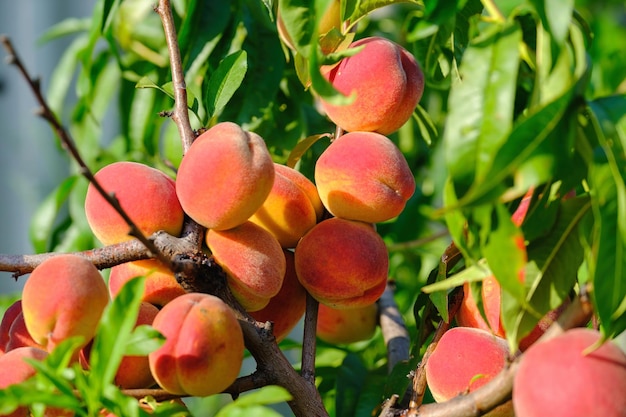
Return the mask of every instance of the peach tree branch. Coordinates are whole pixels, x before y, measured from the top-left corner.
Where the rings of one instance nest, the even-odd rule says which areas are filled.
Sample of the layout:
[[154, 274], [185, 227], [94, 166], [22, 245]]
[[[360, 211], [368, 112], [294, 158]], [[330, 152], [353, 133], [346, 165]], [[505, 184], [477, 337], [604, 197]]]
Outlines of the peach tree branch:
[[152, 242], [145, 236], [121, 206], [118, 200], [113, 193], [108, 193], [96, 179], [94, 175], [84, 161], [71, 136], [52, 111], [49, 106], [41, 91], [40, 81], [32, 77], [19, 57], [8, 36], [1, 35], [0, 40], [8, 54], [8, 62], [16, 67], [25, 79], [41, 108], [37, 112], [42, 118], [48, 122], [59, 137], [62, 145], [79, 166], [79, 171], [96, 189], [102, 196], [118, 213], [122, 217], [129, 227], [129, 235], [136, 238], [155, 256], [169, 266], [169, 260], [159, 252]]

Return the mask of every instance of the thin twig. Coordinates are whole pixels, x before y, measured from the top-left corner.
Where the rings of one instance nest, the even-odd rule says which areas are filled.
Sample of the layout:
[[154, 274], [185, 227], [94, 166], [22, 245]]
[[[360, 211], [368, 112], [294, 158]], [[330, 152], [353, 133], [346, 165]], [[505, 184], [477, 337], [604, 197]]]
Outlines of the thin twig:
[[315, 366], [316, 344], [316, 333], [317, 319], [319, 307], [319, 303], [307, 292], [306, 303], [306, 310], [305, 314], [302, 349], [302, 362], [301, 373], [302, 377], [313, 385], [315, 381]]
[[40, 106], [38, 114], [48, 122], [59, 137], [62, 145], [70, 154], [79, 166], [79, 172], [91, 183], [107, 202], [113, 207], [129, 226], [129, 235], [136, 238], [155, 256], [166, 265], [170, 264], [169, 260], [158, 251], [154, 245], [141, 231], [121, 206], [118, 200], [113, 193], [107, 192], [97, 180], [82, 158], [74, 141], [63, 125], [60, 122], [50, 108], [46, 100], [43, 96], [39, 80], [31, 77], [8, 37], [3, 35], [0, 40], [8, 54], [8, 62], [16, 66], [26, 80]]
[[155, 10], [160, 16], [162, 23], [169, 53], [171, 71], [172, 75], [172, 82], [174, 89], [175, 109], [172, 115], [172, 119], [175, 123], [178, 129], [181, 138], [183, 150], [183, 155], [187, 152], [196, 136], [191, 126], [187, 104], [187, 93], [180, 51], [178, 46], [177, 33], [173, 18], [171, 6], [169, 0], [160, 0], [158, 5]]

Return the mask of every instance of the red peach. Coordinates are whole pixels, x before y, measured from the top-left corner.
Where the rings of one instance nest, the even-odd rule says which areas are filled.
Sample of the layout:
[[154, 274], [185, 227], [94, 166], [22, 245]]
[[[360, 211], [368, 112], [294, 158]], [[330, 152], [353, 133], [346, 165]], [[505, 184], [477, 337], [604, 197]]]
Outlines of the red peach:
[[[48, 353], [44, 350], [32, 347], [21, 347], [12, 350], [0, 356], [0, 368], [3, 372], [0, 372], [0, 390], [4, 389], [12, 385], [21, 383], [36, 375], [36, 370], [32, 365], [25, 361], [25, 359], [33, 359], [38, 361], [42, 361], [47, 357]], [[28, 417], [30, 414], [25, 406], [20, 408], [8, 415], [3, 415], [3, 417]]]
[[232, 229], [219, 231], [210, 228], [206, 235], [206, 243], [217, 264], [225, 271], [230, 289], [235, 297], [248, 312], [257, 311], [265, 307], [271, 298], [277, 295], [282, 285], [286, 270], [286, 262], [283, 250], [274, 236], [263, 228], [247, 220], [246, 222]]
[[146, 276], [144, 293], [141, 300], [162, 307], [170, 301], [186, 292], [177, 281], [173, 272], [165, 265], [157, 260], [145, 260], [143, 261], [129, 262], [117, 265], [111, 268], [108, 283], [109, 291], [112, 298], [118, 293], [123, 285], [132, 278], [139, 276]]
[[188, 293], [173, 300], [161, 309], [153, 321], [153, 327], [166, 337], [166, 343], [149, 355], [150, 368], [155, 379], [162, 388], [174, 394], [198, 396], [207, 396], [221, 392], [234, 382], [239, 372], [243, 360], [244, 348], [243, 334], [239, 323], [230, 307], [217, 297], [199, 293]]
[[306, 309], [306, 291], [297, 278], [295, 270], [294, 253], [288, 250], [284, 251], [286, 262], [286, 271], [281, 288], [277, 295], [271, 298], [269, 302], [263, 309], [250, 313], [253, 318], [260, 322], [272, 321], [273, 325], [273, 333], [278, 342], [284, 339], [300, 320], [304, 314]]
[[[123, 209], [127, 213], [143, 234], [148, 236], [162, 229], [172, 235], [177, 236], [181, 233], [184, 216], [181, 206], [177, 199], [174, 181], [164, 173], [154, 168], [135, 162], [122, 161], [113, 163], [102, 168], [95, 174], [95, 178], [107, 192], [114, 194]], [[105, 245], [113, 244], [132, 239], [128, 225], [114, 208], [108, 203], [104, 199], [91, 183], [87, 192], [85, 203], [85, 213], [89, 224], [95, 236]]]
[[374, 131], [384, 134], [389, 134], [397, 130], [410, 119], [423, 93], [424, 85], [424, 74], [414, 57], [405, 49], [396, 43], [381, 37], [368, 37], [352, 43], [351, 48], [364, 47], [357, 54], [343, 59], [326, 74], [329, 81], [338, 91], [348, 96], [355, 92], [356, 97], [352, 103], [345, 105], [333, 105], [321, 99], [322, 107], [332, 121], [346, 131]]
[[17, 300], [8, 307], [4, 314], [0, 323], [0, 354], [6, 352], [6, 345], [9, 341], [10, 337], [10, 329], [16, 317], [22, 313], [21, 300]]
[[[302, 177], [301, 182], [308, 181], [315, 191], [317, 202], [321, 203], [314, 184], [297, 171], [283, 165], [275, 164], [276, 173], [272, 189], [260, 208], [250, 217], [250, 221], [262, 227], [274, 235], [283, 248], [294, 248], [301, 237], [316, 224], [318, 219], [315, 204], [309, 197], [306, 190], [290, 179], [298, 175]], [[288, 171], [293, 171], [286, 175], [282, 174]]]
[[622, 417], [626, 414], [626, 354], [616, 345], [609, 341], [598, 346], [602, 338], [598, 331], [584, 328], [569, 329], [561, 335], [547, 341], [534, 344], [523, 354], [519, 368], [514, 378], [512, 399], [516, 417], [548, 416], [553, 417], [581, 417], [585, 416]]
[[390, 139], [377, 133], [367, 132], [352, 132], [344, 135], [334, 140], [318, 159], [315, 168], [315, 180], [321, 201], [330, 213], [337, 217], [373, 223], [386, 221], [399, 215], [414, 192], [416, 186], [414, 177], [402, 153]]
[[371, 224], [337, 218], [331, 218], [318, 223], [300, 241], [295, 250], [295, 263], [297, 276], [302, 284], [315, 299], [322, 303], [335, 308], [355, 308], [374, 303], [382, 294], [385, 288], [388, 274], [388, 253], [384, 242]]
[[507, 343], [505, 339], [498, 337], [487, 331], [480, 329], [465, 327], [454, 327], [444, 333], [425, 365], [426, 376], [429, 389], [437, 402], [443, 402], [461, 394], [473, 391], [484, 385], [500, 372], [506, 365], [509, 357]]
[[9, 340], [6, 346], [6, 351], [12, 350], [19, 347], [28, 346], [46, 350], [45, 348], [33, 340], [26, 327], [24, 319], [23, 313], [19, 313], [15, 319], [9, 331]]
[[362, 307], [350, 309], [335, 309], [322, 304], [319, 305], [317, 321], [317, 336], [322, 340], [328, 343], [335, 344], [347, 344], [367, 340], [373, 337], [375, 333], [378, 321], [378, 308], [376, 303]]
[[53, 350], [58, 343], [69, 337], [76, 336], [83, 336], [85, 345], [92, 339], [101, 316], [109, 300], [108, 289], [100, 273], [92, 263], [83, 257], [72, 254], [61, 254], [47, 259], [34, 269], [24, 285], [22, 296], [22, 306], [25, 324], [32, 338], [49, 351]]
[[195, 139], [192, 145], [181, 161], [176, 180], [176, 190], [182, 206], [187, 214], [198, 223], [210, 229], [223, 230], [235, 227], [246, 221], [261, 206], [271, 190], [274, 179], [274, 165], [263, 139], [255, 133], [245, 131], [235, 123], [223, 122], [215, 125]]

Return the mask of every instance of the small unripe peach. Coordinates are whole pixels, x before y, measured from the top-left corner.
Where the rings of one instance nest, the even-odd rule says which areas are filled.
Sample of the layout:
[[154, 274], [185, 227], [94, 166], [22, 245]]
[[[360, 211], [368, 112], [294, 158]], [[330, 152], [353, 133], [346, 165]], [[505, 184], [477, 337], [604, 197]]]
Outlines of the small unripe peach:
[[364, 47], [358, 54], [345, 58], [327, 73], [328, 80], [338, 91], [348, 96], [354, 93], [356, 97], [352, 103], [345, 105], [333, 105], [321, 99], [321, 105], [331, 120], [346, 131], [374, 131], [384, 134], [389, 134], [397, 130], [409, 120], [423, 93], [424, 85], [424, 74], [414, 57], [400, 45], [381, 37], [368, 37], [352, 43], [351, 48]]
[[269, 321], [273, 323], [273, 333], [278, 342], [284, 339], [300, 320], [304, 314], [306, 309], [306, 291], [297, 278], [295, 270], [294, 253], [288, 250], [284, 250], [286, 262], [286, 271], [282, 286], [277, 295], [271, 298], [269, 302], [263, 309], [250, 313], [253, 318], [258, 321], [263, 323]]
[[565, 331], [562, 335], [546, 341], [533, 344], [524, 353], [513, 383], [513, 403], [516, 417], [551, 416], [549, 417], [585, 417], [590, 416], [623, 417], [626, 413], [626, 354], [616, 345], [609, 341], [598, 347], [601, 337], [599, 331], [583, 328], [576, 328]]
[[338, 218], [331, 218], [318, 223], [300, 241], [295, 250], [295, 263], [297, 276], [302, 284], [315, 299], [334, 308], [355, 308], [374, 303], [382, 294], [385, 288], [388, 274], [388, 253], [384, 242], [371, 224]]
[[[314, 184], [298, 171], [283, 165], [275, 164], [276, 173], [274, 183], [270, 193], [261, 206], [249, 220], [265, 229], [274, 235], [283, 248], [294, 248], [301, 237], [317, 223], [318, 217], [317, 211], [321, 203]], [[297, 182], [292, 178], [297, 178]]]
[[26, 326], [33, 339], [49, 351], [53, 350], [58, 343], [69, 337], [82, 336], [85, 346], [95, 335], [96, 327], [105, 308], [109, 301], [108, 289], [101, 275], [94, 265], [85, 258], [72, 254], [61, 254], [47, 259], [34, 269], [24, 285], [22, 296], [22, 309]]
[[377, 304], [375, 303], [363, 307], [348, 309], [334, 309], [323, 304], [319, 304], [316, 335], [322, 340], [328, 343], [335, 344], [347, 344], [367, 340], [373, 337], [375, 333], [378, 321], [378, 311]]
[[261, 206], [271, 190], [274, 179], [274, 165], [263, 139], [255, 133], [245, 131], [235, 123], [221, 122], [212, 127], [195, 139], [192, 145], [181, 161], [176, 180], [176, 191], [181, 204], [187, 214], [198, 223], [210, 229], [223, 230], [235, 227], [246, 221]]
[[317, 160], [315, 168], [315, 180], [321, 200], [330, 213], [337, 217], [373, 223], [383, 222], [399, 215], [414, 192], [416, 186], [414, 177], [404, 156], [392, 141], [386, 137], [377, 133], [367, 132], [352, 132], [344, 135], [333, 141]]
[[234, 382], [239, 373], [243, 358], [244, 350], [243, 334], [239, 323], [230, 307], [220, 299], [212, 295], [197, 293], [188, 293], [173, 300], [161, 309], [153, 321], [153, 327], [165, 336], [167, 342], [149, 355], [150, 370], [158, 383], [163, 389], [174, 394], [197, 396], [207, 396], [221, 392]]
[[[105, 166], [96, 173], [95, 177], [103, 188], [108, 192], [114, 194], [123, 209], [130, 217], [144, 235], [148, 236], [162, 229], [171, 235], [178, 236], [182, 229], [184, 214], [176, 195], [176, 187], [174, 181], [164, 173], [154, 168], [135, 162], [121, 161]], [[91, 183], [87, 192], [85, 203], [85, 213], [90, 226], [95, 236], [105, 245], [113, 244], [132, 239], [129, 233], [130, 229], [128, 225], [119, 214], [101, 195]]]
[[283, 250], [274, 236], [266, 230], [250, 221], [245, 222], [235, 228], [219, 231], [210, 228], [206, 234], [206, 243], [217, 264], [225, 271], [230, 289], [235, 297], [247, 311], [256, 311], [265, 307], [271, 298], [277, 295], [282, 285], [286, 269], [286, 262]]
[[111, 268], [109, 278], [108, 285], [111, 297], [115, 297], [125, 283], [131, 279], [138, 276], [146, 276], [145, 285], [142, 300], [160, 307], [163, 306], [173, 299], [187, 293], [177, 281], [173, 272], [165, 265], [156, 259], [147, 260], [123, 263], [115, 266]]
[[426, 363], [425, 368], [428, 386], [436, 402], [443, 402], [461, 394], [473, 391], [484, 385], [499, 373], [506, 366], [509, 356], [507, 343], [505, 339], [496, 336], [487, 330], [465, 327], [455, 327], [446, 331], [437, 344], [433, 352]]

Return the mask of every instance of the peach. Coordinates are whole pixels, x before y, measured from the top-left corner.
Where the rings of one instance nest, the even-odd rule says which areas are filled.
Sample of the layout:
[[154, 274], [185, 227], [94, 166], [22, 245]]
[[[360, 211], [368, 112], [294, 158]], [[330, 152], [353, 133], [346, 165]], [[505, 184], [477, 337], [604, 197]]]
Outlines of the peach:
[[11, 326], [9, 332], [9, 339], [6, 345], [6, 351], [12, 350], [19, 347], [29, 346], [41, 349], [45, 349], [45, 348], [33, 340], [26, 327], [24, 319], [23, 313], [17, 314], [17, 316]]
[[336, 138], [317, 160], [315, 168], [315, 181], [321, 200], [328, 211], [334, 216], [371, 223], [383, 222], [399, 215], [414, 192], [416, 186], [414, 177], [404, 156], [392, 141], [383, 135], [371, 132], [352, 132]]
[[616, 345], [609, 341], [597, 347], [602, 338], [598, 331], [585, 328], [569, 329], [561, 335], [547, 341], [534, 344], [523, 354], [519, 368], [514, 378], [512, 399], [516, 417], [546, 416], [557, 417], [565, 416], [570, 417], [587, 416], [622, 417], [626, 413], [626, 354]]
[[374, 303], [382, 294], [385, 288], [388, 274], [388, 253], [384, 242], [371, 224], [338, 218], [330, 218], [319, 223], [302, 238], [295, 249], [295, 265], [298, 278], [307, 291], [319, 302], [335, 308], [356, 308]]
[[161, 307], [170, 301], [186, 292], [177, 281], [173, 272], [165, 265], [157, 260], [145, 260], [141, 261], [129, 262], [117, 265], [111, 268], [108, 283], [109, 291], [112, 298], [118, 293], [123, 285], [132, 278], [139, 276], [146, 276], [144, 293], [141, 300]]
[[400, 45], [381, 37], [371, 37], [352, 42], [351, 48], [363, 47], [360, 51], [354, 55], [343, 59], [326, 74], [327, 80], [340, 92], [348, 96], [355, 93], [356, 97], [349, 105], [334, 105], [321, 99], [320, 104], [327, 115], [335, 124], [347, 131], [374, 131], [385, 135], [395, 132], [410, 119], [423, 93], [424, 85], [424, 73], [414, 57]]
[[501, 317], [501, 288], [496, 278], [492, 275], [485, 278], [482, 283], [481, 292], [481, 299], [486, 320], [483, 316], [471, 291], [470, 284], [466, 282], [463, 286], [464, 296], [456, 316], [456, 321], [459, 326], [477, 328], [489, 331], [500, 337], [505, 337], [505, 331], [502, 324]]
[[235, 297], [248, 312], [257, 311], [265, 307], [271, 298], [277, 295], [282, 285], [286, 270], [286, 262], [283, 250], [274, 236], [263, 228], [247, 220], [246, 222], [232, 229], [220, 231], [209, 229], [205, 237], [206, 243], [217, 264], [221, 266], [227, 276], [229, 288]]
[[508, 359], [508, 348], [506, 340], [496, 336], [485, 330], [466, 327], [453, 327], [443, 334], [427, 362], [425, 368], [428, 386], [436, 402], [443, 402], [461, 394], [473, 391], [484, 385], [495, 376], [506, 366]]
[[286, 271], [281, 288], [277, 295], [271, 298], [269, 302], [263, 309], [250, 313], [253, 318], [258, 321], [263, 323], [269, 321], [273, 322], [273, 333], [278, 342], [284, 339], [297, 324], [304, 315], [306, 308], [306, 291], [299, 281], [296, 275], [295, 268], [294, 253], [288, 250], [284, 250], [286, 262]]
[[5, 312], [0, 323], [0, 354], [6, 352], [6, 346], [10, 339], [10, 329], [17, 316], [21, 314], [22, 312], [21, 300], [17, 300], [10, 305]]
[[317, 324], [317, 336], [322, 340], [328, 343], [335, 344], [347, 344], [370, 339], [375, 333], [378, 321], [378, 308], [376, 303], [362, 307], [350, 309], [335, 309], [322, 304], [319, 305]]
[[[25, 359], [31, 359], [41, 361], [47, 357], [48, 353], [44, 350], [32, 347], [20, 347], [6, 353], [0, 357], [0, 369], [3, 369], [0, 373], [0, 390], [4, 389], [12, 385], [22, 383], [35, 375], [36, 371], [32, 365], [25, 361]], [[21, 407], [9, 414], [2, 417], [26, 417], [31, 415], [25, 407]]]
[[108, 289], [101, 275], [93, 264], [81, 256], [72, 254], [61, 254], [47, 259], [35, 268], [25, 283], [22, 294], [22, 306], [25, 324], [34, 341], [52, 351], [58, 343], [69, 337], [82, 336], [86, 345], [92, 338], [104, 309], [109, 301]]
[[294, 248], [301, 237], [317, 223], [319, 206], [323, 207], [314, 184], [298, 171], [283, 165], [275, 164], [275, 179], [270, 193], [259, 209], [250, 217], [250, 221], [264, 228], [274, 235], [283, 248]]
[[161, 309], [153, 321], [153, 327], [166, 337], [166, 342], [157, 350], [149, 354], [149, 363], [152, 374], [160, 386], [167, 391], [178, 395], [207, 396], [221, 392], [234, 382], [238, 375], [242, 364], [244, 349], [243, 333], [238, 321], [230, 307], [220, 299], [212, 295], [197, 293], [188, 293], [173, 300]]
[[235, 123], [222, 122], [215, 125], [196, 138], [192, 145], [181, 161], [176, 180], [176, 191], [181, 204], [187, 214], [198, 223], [210, 229], [223, 230], [235, 227], [243, 223], [257, 211], [271, 191], [275, 175], [273, 162], [263, 139], [255, 133], [245, 131]]
[[[182, 229], [184, 214], [176, 195], [175, 182], [163, 172], [143, 164], [134, 162], [123, 161], [113, 163], [102, 168], [95, 174], [95, 178], [107, 192], [114, 194], [122, 207], [144, 235], [148, 236], [162, 229], [171, 235], [178, 236]], [[105, 245], [113, 244], [132, 239], [129, 233], [130, 229], [128, 225], [114, 208], [108, 204], [91, 183], [86, 193], [85, 210], [87, 220], [95, 236]]]

